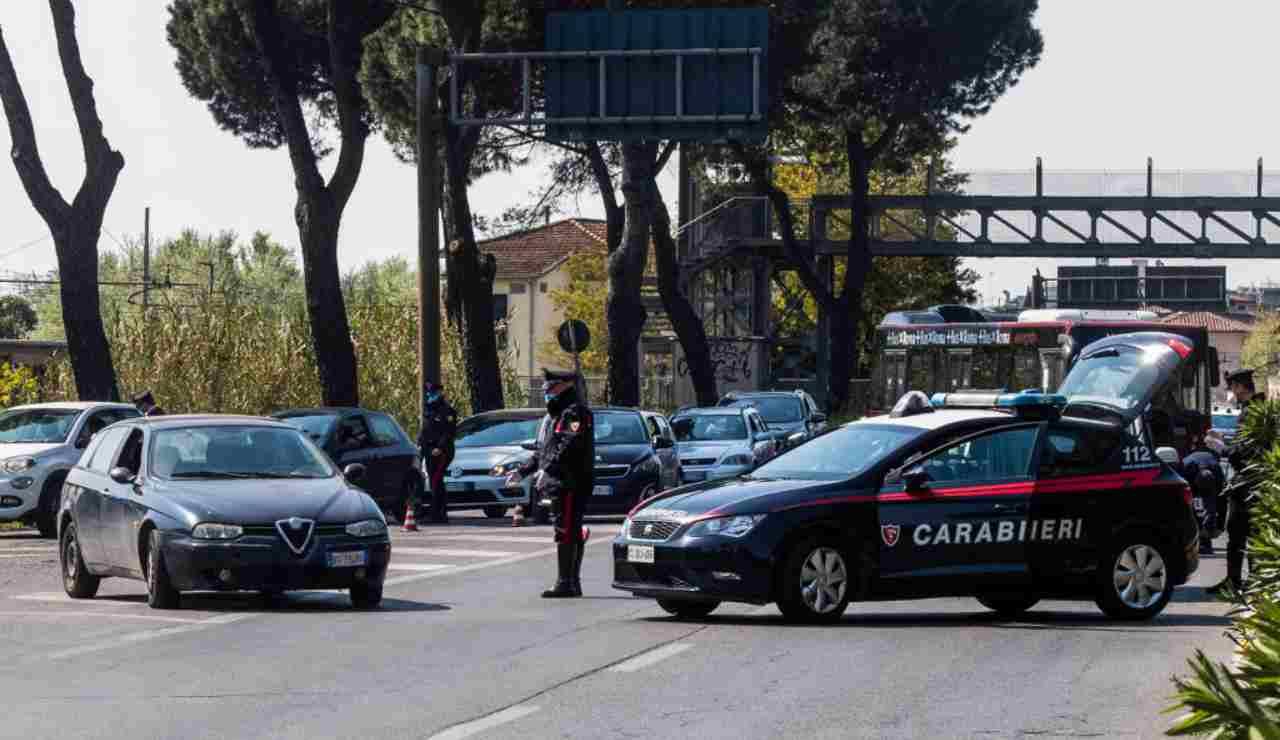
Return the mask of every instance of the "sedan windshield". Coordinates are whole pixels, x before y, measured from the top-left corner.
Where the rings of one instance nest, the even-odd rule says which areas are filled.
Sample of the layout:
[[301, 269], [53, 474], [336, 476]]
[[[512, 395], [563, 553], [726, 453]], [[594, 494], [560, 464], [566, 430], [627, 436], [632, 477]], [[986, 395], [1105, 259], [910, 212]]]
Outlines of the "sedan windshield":
[[503, 446], [517, 446], [526, 441], [536, 439], [541, 418], [524, 419], [493, 416], [475, 416], [463, 421], [458, 427], [455, 442], [456, 448], [473, 448]]
[[712, 415], [698, 415], [675, 418], [671, 424], [678, 441], [683, 442], [708, 441], [723, 441], [742, 440], [747, 438], [747, 430], [743, 419], [740, 415], [716, 414]]
[[834, 481], [851, 478], [862, 473], [908, 443], [923, 432], [917, 428], [883, 425], [853, 424], [812, 440], [770, 461], [752, 473], [750, 477], [759, 478]]
[[748, 400], [737, 401], [736, 406], [754, 406], [768, 424], [787, 424], [802, 421], [802, 414], [801, 401], [797, 398], [767, 397], [761, 397]]
[[594, 437], [595, 445], [643, 444], [649, 441], [644, 423], [639, 414], [608, 412], [596, 412], [594, 416], [595, 430]]
[[297, 430], [258, 426], [209, 426], [159, 430], [155, 435], [151, 449], [150, 466], [153, 474], [166, 479], [196, 479], [241, 478], [252, 479], [295, 478], [312, 479], [333, 477], [334, 471], [321, 452]]
[[73, 409], [18, 409], [0, 414], [0, 444], [30, 443], [43, 444], [59, 444], [66, 441], [77, 418], [81, 412]]

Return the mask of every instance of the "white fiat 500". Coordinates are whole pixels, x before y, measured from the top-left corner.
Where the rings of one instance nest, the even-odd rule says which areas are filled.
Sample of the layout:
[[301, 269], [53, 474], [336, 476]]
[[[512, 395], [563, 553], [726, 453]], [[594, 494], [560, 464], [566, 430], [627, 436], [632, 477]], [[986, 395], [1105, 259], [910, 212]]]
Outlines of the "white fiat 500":
[[35, 524], [43, 537], [54, 537], [56, 533], [56, 515], [62, 487], [68, 472], [76, 463], [93, 435], [113, 423], [141, 415], [134, 407], [124, 404], [82, 403], [47, 403], [16, 407], [0, 412], [0, 522], [20, 521]]

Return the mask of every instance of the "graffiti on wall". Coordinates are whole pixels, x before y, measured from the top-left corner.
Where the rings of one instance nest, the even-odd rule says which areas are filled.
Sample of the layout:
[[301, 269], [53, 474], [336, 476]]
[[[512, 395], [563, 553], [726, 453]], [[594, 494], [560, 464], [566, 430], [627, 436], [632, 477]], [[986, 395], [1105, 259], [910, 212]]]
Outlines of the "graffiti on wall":
[[[713, 371], [718, 382], [730, 384], [749, 381], [752, 377], [753, 367], [753, 356], [755, 352], [755, 342], [748, 340], [724, 339], [708, 339]], [[677, 372], [680, 377], [686, 377], [690, 374], [686, 358], [682, 354], [677, 363]]]

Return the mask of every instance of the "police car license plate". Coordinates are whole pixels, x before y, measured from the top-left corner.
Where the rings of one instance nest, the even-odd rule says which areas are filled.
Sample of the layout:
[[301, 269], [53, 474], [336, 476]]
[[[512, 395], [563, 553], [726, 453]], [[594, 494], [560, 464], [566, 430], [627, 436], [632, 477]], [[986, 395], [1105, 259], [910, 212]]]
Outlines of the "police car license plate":
[[332, 568], [352, 567], [367, 566], [367, 552], [363, 550], [358, 551], [354, 551], [332, 552], [328, 553], [328, 566]]
[[613, 492], [612, 486], [602, 485], [598, 485], [593, 487], [593, 496], [611, 496]]
[[650, 545], [628, 545], [628, 552], [627, 561], [633, 563], [637, 563], [654, 564], [654, 547]]

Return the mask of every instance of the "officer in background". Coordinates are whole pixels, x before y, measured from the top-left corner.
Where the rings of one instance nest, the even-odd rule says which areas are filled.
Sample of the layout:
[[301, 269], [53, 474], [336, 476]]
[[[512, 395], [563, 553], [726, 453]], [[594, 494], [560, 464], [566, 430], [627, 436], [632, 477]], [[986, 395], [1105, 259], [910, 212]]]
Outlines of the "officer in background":
[[[1210, 589], [1210, 593], [1223, 594], [1229, 585], [1237, 592], [1243, 589], [1244, 583], [1242, 575], [1250, 529], [1250, 508], [1256, 485], [1255, 479], [1257, 472], [1251, 468], [1259, 452], [1250, 447], [1240, 436], [1228, 449], [1227, 454], [1230, 463], [1236, 472], [1229, 491], [1230, 505], [1226, 528], [1228, 536], [1227, 557], [1227, 578]], [[1244, 426], [1252, 407], [1265, 401], [1265, 395], [1256, 392], [1252, 370], [1242, 369], [1226, 375], [1225, 379], [1230, 391], [1240, 405], [1240, 425]]]
[[551, 424], [540, 440], [538, 450], [530, 461], [508, 477], [508, 485], [517, 485], [523, 476], [537, 472], [531, 496], [533, 501], [545, 497], [551, 500], [555, 541], [557, 545], [558, 575], [555, 586], [541, 593], [543, 598], [568, 598], [581, 596], [580, 570], [585, 548], [585, 534], [583, 528], [584, 506], [594, 486], [594, 425], [591, 410], [579, 400], [577, 376], [571, 373], [555, 373], [544, 369], [544, 396]]
[[430, 521], [436, 523], [448, 523], [447, 498], [443, 478], [455, 455], [454, 439], [458, 423], [457, 412], [445, 399], [442, 386], [433, 382], [427, 382], [425, 387], [426, 413], [423, 426], [418, 439], [418, 448], [425, 467], [432, 497]]
[[1192, 444], [1192, 451], [1182, 460], [1182, 474], [1191, 486], [1193, 491], [1193, 504], [1200, 523], [1200, 554], [1213, 554], [1212, 540], [1218, 527], [1218, 501], [1225, 487], [1225, 477], [1219, 456], [1207, 447], [1203, 435], [1197, 435]]
[[156, 404], [154, 397], [151, 391], [146, 391], [133, 397], [133, 402], [138, 411], [142, 413], [144, 417], [163, 416], [166, 412]]

